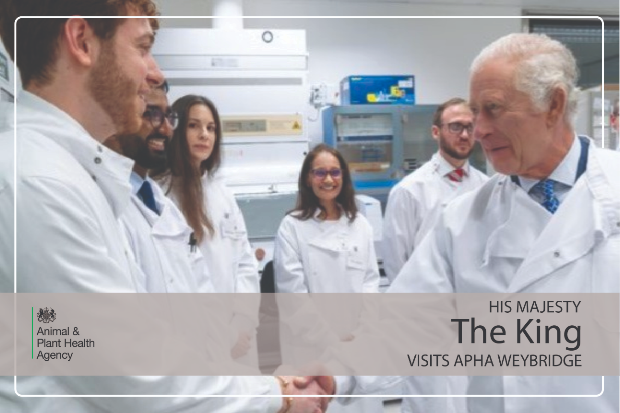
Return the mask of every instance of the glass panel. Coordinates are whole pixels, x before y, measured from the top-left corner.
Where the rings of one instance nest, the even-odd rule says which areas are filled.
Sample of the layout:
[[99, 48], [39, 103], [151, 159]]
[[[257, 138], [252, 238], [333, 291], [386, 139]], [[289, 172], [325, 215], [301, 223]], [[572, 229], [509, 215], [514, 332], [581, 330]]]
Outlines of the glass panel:
[[392, 114], [340, 114], [337, 120], [338, 129], [337, 134], [337, 146], [347, 161], [352, 172], [384, 172], [390, 168], [392, 161], [392, 147], [394, 134], [392, 120]]
[[[601, 56], [601, 44], [602, 24], [599, 20], [539, 19], [529, 19], [530, 32], [537, 33], [543, 33], [563, 43], [571, 50], [575, 57], [580, 71], [579, 87], [586, 88], [603, 84], [619, 84], [619, 22], [605, 19], [605, 30], [604, 34], [605, 48], [605, 55]], [[605, 66], [604, 81], [602, 78], [603, 60]]]
[[238, 195], [236, 199], [244, 217], [247, 229], [249, 239], [253, 240], [266, 238], [269, 239], [275, 237], [280, 224], [286, 213], [295, 207], [297, 193], [280, 193], [282, 194], [248, 195]]

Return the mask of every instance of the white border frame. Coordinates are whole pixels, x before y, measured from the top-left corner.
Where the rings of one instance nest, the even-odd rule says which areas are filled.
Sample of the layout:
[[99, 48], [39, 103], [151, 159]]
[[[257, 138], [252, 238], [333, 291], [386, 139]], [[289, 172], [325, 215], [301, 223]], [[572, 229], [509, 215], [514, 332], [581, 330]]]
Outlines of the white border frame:
[[[562, 16], [240, 16], [244, 19], [358, 19], [458, 19], [469, 18], [492, 19], [596, 19], [601, 20], [602, 28], [602, 56], [604, 56], [604, 20], [599, 16], [567, 16]], [[525, 397], [532, 398], [569, 398], [573, 397], [594, 398], [602, 396], [605, 389], [604, 376], [601, 376], [602, 382], [601, 392], [595, 395], [382, 395], [346, 395], [346, 397], [357, 398], [375, 397], [388, 398], [446, 397], [451, 398], [506, 398], [510, 397], [521, 398]], [[282, 395], [168, 395], [23, 395], [17, 392], [17, 376], [14, 376], [14, 391], [17, 396], [24, 398], [51, 397], [82, 397], [86, 398], [97, 397], [119, 397], [123, 398], [130, 397], [195, 397], [199, 398], [208, 397], [282, 397]], [[16, 216], [17, 183], [16, 179], [16, 145], [14, 145], [14, 175], [15, 189], [14, 212], [14, 262], [17, 263], [16, 242], [17, 227]], [[21, 16], [16, 19], [14, 26], [14, 40], [15, 60], [17, 60], [16, 29], [16, 22], [22, 18], [70, 18], [76, 16]], [[17, 296], [14, 305], [14, 367], [16, 371], [17, 344], [16, 326]], [[207, 18], [230, 18], [226, 16], [157, 16], [158, 19], [167, 18], [184, 19]], [[145, 16], [80, 16], [84, 18], [149, 18]], [[16, 142], [17, 112], [17, 99], [15, 99], [14, 112], [14, 123], [15, 127], [14, 138]], [[14, 293], [17, 294], [16, 287], [17, 265], [14, 267]], [[17, 75], [14, 75], [14, 85], [15, 95], [17, 98]], [[602, 59], [602, 80], [604, 85], [604, 59]], [[294, 395], [290, 397], [307, 397], [311, 395]], [[601, 98], [604, 99], [604, 88], [601, 88]], [[316, 395], [312, 397], [333, 397]], [[604, 124], [600, 127], [604, 133]], [[18, 70], [14, 62], [14, 70]], [[604, 147], [604, 139], [601, 147]]]

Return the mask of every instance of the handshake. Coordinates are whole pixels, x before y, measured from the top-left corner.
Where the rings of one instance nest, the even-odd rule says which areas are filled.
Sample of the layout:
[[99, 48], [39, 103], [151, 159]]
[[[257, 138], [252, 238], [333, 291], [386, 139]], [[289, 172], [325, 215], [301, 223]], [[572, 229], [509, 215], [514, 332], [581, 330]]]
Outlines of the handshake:
[[[280, 383], [283, 399], [283, 406], [277, 413], [324, 413], [336, 390], [335, 385], [335, 379], [331, 376], [275, 376]], [[306, 397], [291, 397], [294, 396], [305, 396]]]

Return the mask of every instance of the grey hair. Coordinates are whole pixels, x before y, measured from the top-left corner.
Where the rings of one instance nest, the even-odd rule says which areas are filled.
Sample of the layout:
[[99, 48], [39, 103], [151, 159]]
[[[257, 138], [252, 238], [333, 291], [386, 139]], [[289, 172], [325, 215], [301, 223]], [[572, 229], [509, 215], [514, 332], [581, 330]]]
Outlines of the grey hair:
[[529, 96], [537, 110], [543, 111], [548, 110], [553, 91], [559, 87], [565, 91], [568, 99], [565, 114], [565, 121], [570, 125], [574, 125], [577, 109], [577, 104], [579, 89], [576, 85], [579, 73], [575, 59], [571, 52], [565, 45], [542, 34], [513, 33], [505, 36], [495, 41], [482, 50], [474, 60], [470, 68], [470, 75], [475, 74], [486, 63], [493, 60], [504, 58], [514, 61], [517, 65], [515, 72], [515, 88]]

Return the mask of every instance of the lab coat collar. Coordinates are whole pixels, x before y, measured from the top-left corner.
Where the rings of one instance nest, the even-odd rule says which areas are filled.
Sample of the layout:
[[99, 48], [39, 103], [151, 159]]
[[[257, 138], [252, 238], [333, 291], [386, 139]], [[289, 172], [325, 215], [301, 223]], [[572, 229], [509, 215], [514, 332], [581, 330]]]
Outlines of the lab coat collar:
[[[528, 239], [523, 233], [525, 225], [516, 234], [520, 235], [515, 241], [519, 243], [530, 242], [527, 254], [518, 270], [514, 275], [509, 286], [509, 292], [519, 292], [561, 267], [581, 258], [602, 242], [612, 235], [620, 235], [620, 190], [614, 180], [609, 178], [620, 172], [617, 159], [615, 163], [606, 162], [605, 165], [612, 165], [611, 171], [606, 171], [599, 161], [599, 156], [604, 155], [602, 150], [590, 150], [587, 170], [575, 184], [556, 213], [551, 216], [548, 223], [538, 237]], [[529, 198], [520, 187], [514, 194], [513, 200], [524, 195]], [[523, 218], [511, 215], [509, 219], [524, 223]], [[489, 242], [493, 240], [489, 236]], [[540, 211], [544, 211], [541, 206]]]
[[[550, 214], [536, 203], [524, 190], [514, 183], [506, 176], [498, 174], [498, 179], [493, 189], [488, 202], [489, 207], [485, 213], [485, 220], [491, 228], [495, 228], [488, 237], [483, 255], [482, 265], [486, 267], [491, 261], [492, 257], [498, 257], [518, 259], [525, 259], [532, 243], [539, 235], [550, 219]], [[501, 208], [493, 207], [497, 205], [501, 205]]]
[[160, 215], [156, 215], [152, 211], [148, 210], [156, 220], [153, 227], [153, 233], [157, 235], [166, 236], [176, 236], [180, 234], [188, 233], [189, 234], [191, 230], [182, 213], [174, 204], [171, 199], [166, 196], [162, 188], [154, 181], [149, 177], [146, 178], [151, 184], [153, 190], [155, 201], [160, 211]]
[[[337, 204], [338, 208], [340, 209], [341, 215], [338, 221], [329, 221], [332, 222], [337, 222], [341, 223], [347, 221], [348, 221], [348, 217], [346, 216], [342, 207], [340, 204]], [[320, 223], [325, 222], [325, 220], [320, 219], [319, 216], [321, 214], [322, 210], [319, 208], [317, 208], [314, 213], [312, 219]]]
[[348, 218], [343, 212], [339, 220], [335, 221], [327, 221], [319, 219], [318, 216], [322, 210], [317, 209], [312, 219], [319, 230], [319, 234], [308, 241], [308, 244], [315, 247], [332, 251], [339, 252], [346, 250], [348, 235], [346, 228], [348, 222]]
[[25, 128], [36, 131], [50, 139], [70, 153], [94, 180], [103, 193], [111, 207], [115, 217], [119, 217], [128, 204], [131, 193], [129, 178], [134, 162], [127, 158], [107, 148], [101, 143], [97, 141], [74, 119], [65, 112], [50, 103], [35, 95], [26, 91], [22, 91], [19, 96], [17, 108], [17, 128]]

